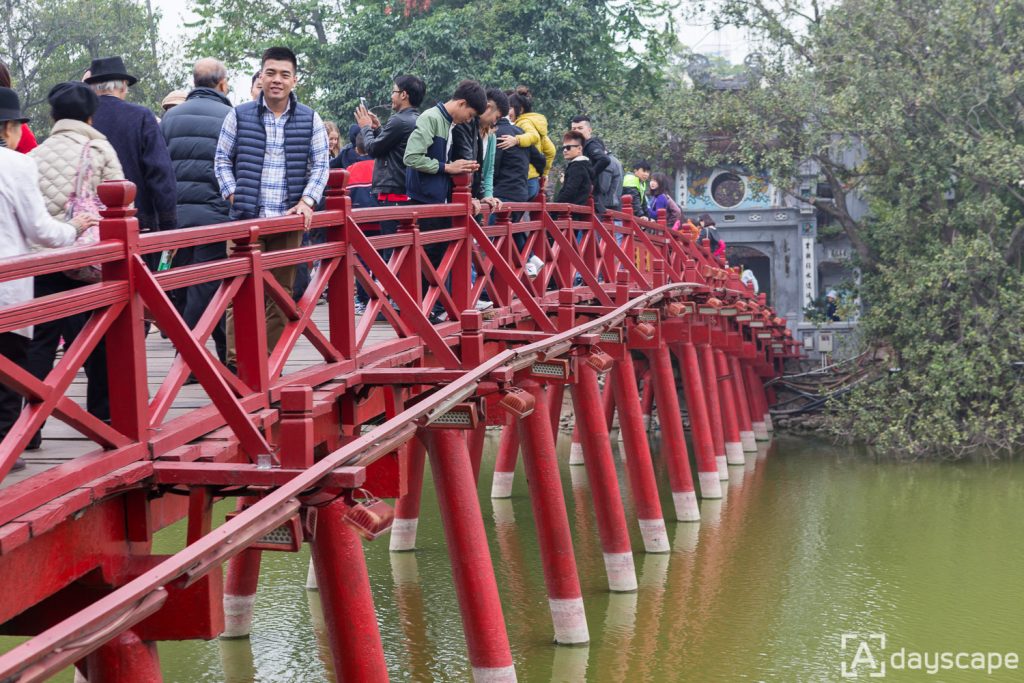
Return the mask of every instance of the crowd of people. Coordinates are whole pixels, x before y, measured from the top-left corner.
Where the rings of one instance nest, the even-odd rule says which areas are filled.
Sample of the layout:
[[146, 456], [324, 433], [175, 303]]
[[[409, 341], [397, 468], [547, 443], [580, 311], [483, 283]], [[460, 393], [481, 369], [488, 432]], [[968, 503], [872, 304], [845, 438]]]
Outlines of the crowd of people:
[[[163, 99], [161, 120], [145, 107], [126, 101], [135, 79], [121, 57], [96, 58], [81, 80], [55, 84], [48, 94], [52, 126], [41, 145], [33, 135], [5, 65], [0, 68], [0, 258], [96, 240], [100, 203], [95, 193], [100, 182], [124, 178], [136, 184], [135, 210], [142, 231], [182, 229], [256, 217], [302, 216], [307, 232], [292, 231], [259, 238], [262, 252], [290, 249], [324, 237], [309, 229], [314, 210], [321, 207], [330, 168], [346, 168], [354, 208], [446, 203], [452, 199], [452, 176], [472, 173], [472, 203], [477, 214], [488, 206], [492, 216], [506, 203], [531, 201], [541, 193], [559, 150], [529, 88], [487, 88], [472, 79], [460, 82], [448, 100], [425, 106], [426, 83], [415, 75], [401, 75], [392, 81], [389, 116], [383, 122], [364, 99], [356, 109], [342, 147], [342, 126], [326, 120], [295, 96], [299, 62], [287, 47], [271, 47], [263, 53], [260, 68], [252, 77], [249, 101], [234, 107], [229, 99], [228, 71], [223, 63], [210, 57], [194, 63], [191, 91], [176, 90]], [[630, 195], [635, 215], [656, 219], [664, 209], [670, 226], [709, 238], [717, 251], [725, 249], [706, 213], [697, 223], [687, 219], [672, 198], [670, 180], [641, 159], [628, 172], [594, 132], [589, 116], [579, 115], [560, 136], [565, 170], [552, 201], [584, 206], [592, 200], [597, 211], [622, 210], [622, 195]], [[43, 380], [52, 369], [60, 347], [71, 345], [87, 323], [88, 312], [0, 335], [0, 352]], [[0, 306], [75, 289], [99, 279], [98, 268], [80, 268], [0, 284]], [[109, 420], [106, 355], [101, 341], [84, 366], [88, 377], [87, 410], [100, 419]], [[227, 259], [228, 244], [221, 242], [146, 257], [151, 269]], [[220, 283], [210, 282], [177, 290], [175, 304], [186, 323], [193, 328], [207, 309]], [[233, 372], [236, 361], [232, 309], [212, 332], [218, 356]], [[276, 268], [272, 274], [284, 290], [300, 298], [314, 274], [305, 265]], [[0, 385], [0, 439], [10, 430], [22, 410], [21, 395]], [[274, 347], [288, 319], [269, 296], [265, 297], [268, 345]], [[440, 264], [446, 244], [429, 244], [424, 249], [436, 269]], [[424, 231], [449, 227], [450, 219], [424, 218], [418, 225]], [[535, 278], [544, 264], [535, 254], [525, 264], [526, 275]], [[361, 315], [369, 298], [359, 285], [355, 310]], [[379, 224], [380, 234], [394, 233], [398, 223], [388, 220]], [[445, 319], [440, 306], [429, 314], [434, 323]], [[39, 448], [42, 439], [37, 433], [27, 448]], [[524, 249], [526, 236], [516, 233], [517, 247]], [[523, 220], [522, 212], [513, 212], [511, 221]]]

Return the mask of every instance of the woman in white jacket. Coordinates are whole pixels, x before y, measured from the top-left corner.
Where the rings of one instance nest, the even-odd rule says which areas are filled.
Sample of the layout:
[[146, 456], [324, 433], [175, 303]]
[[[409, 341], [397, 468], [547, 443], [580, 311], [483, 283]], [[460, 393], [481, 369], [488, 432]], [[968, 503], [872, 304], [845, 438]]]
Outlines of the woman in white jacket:
[[[92, 171], [88, 178], [88, 189], [94, 193], [101, 182], [125, 178], [115, 150], [104, 135], [89, 124], [99, 104], [98, 97], [89, 86], [79, 82], [59, 83], [49, 91], [48, 100], [54, 125], [48, 138], [29, 155], [37, 162], [39, 173], [39, 187], [46, 200], [47, 210], [55, 219], [66, 215], [69, 198], [75, 189], [84, 156], [89, 158]], [[75, 340], [88, 320], [91, 313], [83, 313], [38, 325], [28, 350], [27, 369], [39, 379], [44, 379], [53, 368], [61, 337], [68, 346]], [[105, 343], [101, 340], [84, 364], [88, 380], [86, 406], [88, 412], [103, 420], [109, 420], [109, 397]], [[35, 277], [34, 293], [37, 298], [82, 287], [88, 283], [72, 279], [63, 273], [57, 272]], [[41, 446], [41, 436], [37, 433], [29, 444], [29, 450]]]
[[[29, 120], [22, 112], [17, 94], [9, 88], [0, 88], [0, 260], [29, 253], [32, 246], [55, 247], [70, 246], [83, 230], [97, 222], [95, 218], [80, 216], [69, 224], [56, 219], [47, 211], [43, 197], [39, 190], [37, 164], [29, 157], [15, 152], [22, 134], [22, 124]], [[0, 333], [0, 354], [24, 367], [32, 328], [24, 328]], [[20, 414], [22, 403], [21, 395], [0, 383], [0, 439], [5, 437]], [[0, 308], [22, 303], [33, 298], [33, 283], [29, 277], [0, 283]], [[24, 468], [24, 462], [19, 458], [13, 470]]]

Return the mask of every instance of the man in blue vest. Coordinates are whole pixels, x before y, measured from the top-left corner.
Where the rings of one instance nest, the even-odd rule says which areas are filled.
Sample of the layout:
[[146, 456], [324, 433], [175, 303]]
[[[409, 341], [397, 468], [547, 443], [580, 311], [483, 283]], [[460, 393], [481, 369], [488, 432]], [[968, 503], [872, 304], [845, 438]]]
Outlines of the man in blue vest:
[[[327, 132], [320, 116], [310, 108], [299, 103], [292, 91], [297, 81], [297, 60], [294, 53], [286, 47], [272, 47], [263, 52], [261, 68], [262, 93], [255, 101], [242, 104], [226, 116], [220, 133], [215, 158], [215, 170], [221, 194], [231, 205], [230, 217], [235, 220], [300, 214], [308, 231], [314, 209], [322, 197], [328, 179], [329, 155]], [[273, 350], [288, 320], [282, 310], [267, 296], [265, 300], [268, 348]], [[302, 233], [289, 232], [259, 239], [264, 252], [297, 248], [301, 243]], [[286, 292], [292, 292], [295, 276], [295, 266], [287, 266], [273, 270], [274, 276]], [[235, 365], [235, 353], [233, 315], [228, 311], [228, 365]]]

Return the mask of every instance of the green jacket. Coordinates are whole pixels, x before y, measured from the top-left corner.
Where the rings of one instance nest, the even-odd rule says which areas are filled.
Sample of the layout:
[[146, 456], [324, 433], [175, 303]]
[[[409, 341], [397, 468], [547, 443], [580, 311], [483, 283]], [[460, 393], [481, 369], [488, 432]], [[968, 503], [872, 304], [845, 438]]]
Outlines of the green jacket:
[[423, 203], [443, 203], [447, 201], [449, 179], [444, 172], [444, 166], [447, 162], [448, 146], [452, 125], [452, 120], [441, 102], [434, 107], [426, 110], [417, 119], [415, 128], [409, 137], [403, 160], [406, 166], [406, 193], [411, 199]]

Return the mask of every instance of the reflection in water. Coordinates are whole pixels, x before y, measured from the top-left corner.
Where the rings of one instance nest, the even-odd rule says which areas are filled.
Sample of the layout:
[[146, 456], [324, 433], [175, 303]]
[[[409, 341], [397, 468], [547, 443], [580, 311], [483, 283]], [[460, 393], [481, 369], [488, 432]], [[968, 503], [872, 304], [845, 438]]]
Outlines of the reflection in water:
[[225, 683], [254, 683], [256, 673], [250, 639], [217, 639], [217, 643], [220, 651], [220, 659]]
[[[585, 648], [553, 645], [541, 564], [524, 477], [517, 477], [512, 499], [490, 501], [492, 514], [485, 510], [497, 439], [488, 438], [481, 476], [486, 526], [519, 681], [609, 682], [839, 681], [839, 634], [848, 631], [885, 632], [893, 648], [1020, 651], [1019, 635], [1024, 629], [1024, 583], [1020, 569], [1024, 564], [1024, 465], [1014, 462], [957, 465], [885, 463], [808, 439], [780, 438], [746, 457], [744, 466], [731, 467], [727, 498], [702, 502], [702, 523], [668, 523], [673, 552], [664, 555], [636, 553], [639, 587], [635, 594], [609, 594], [584, 468], [565, 465], [568, 442], [561, 444], [563, 483], [592, 642]], [[386, 539], [364, 544], [390, 674], [393, 681], [463, 682], [471, 676], [436, 500], [427, 470], [417, 552], [391, 554]], [[323, 630], [318, 595], [304, 591], [309, 553], [265, 553], [251, 640], [160, 643], [166, 683], [316, 683], [333, 680], [327, 642], [313, 634]], [[161, 553], [182, 542], [184, 525], [162, 532], [153, 550]], [[626, 486], [622, 487], [635, 550], [642, 548]], [[943, 682], [970, 683], [978, 677], [947, 675]], [[660, 484], [666, 481], [663, 460], [654, 458]], [[984, 680], [1009, 681], [1016, 677], [995, 675]], [[662, 501], [670, 502], [670, 491], [663, 485]], [[54, 680], [70, 683], [70, 671]]]
[[334, 664], [330, 647], [330, 641], [321, 602], [319, 591], [307, 590], [306, 594], [312, 628], [316, 634], [317, 654], [325, 670], [331, 677], [335, 676]]
[[551, 683], [583, 683], [587, 680], [587, 673], [590, 650], [589, 645], [556, 645], [551, 677]]

